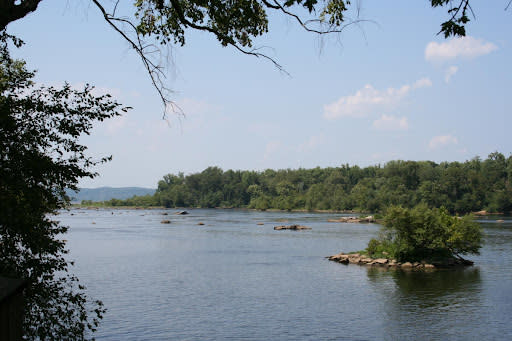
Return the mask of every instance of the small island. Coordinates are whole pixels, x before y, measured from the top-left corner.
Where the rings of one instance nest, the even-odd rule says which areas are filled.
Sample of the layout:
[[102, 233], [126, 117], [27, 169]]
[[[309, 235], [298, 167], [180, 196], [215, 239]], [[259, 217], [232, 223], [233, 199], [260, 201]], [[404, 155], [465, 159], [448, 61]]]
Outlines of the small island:
[[462, 258], [464, 254], [478, 254], [481, 247], [482, 237], [482, 227], [474, 221], [472, 216], [468, 215], [463, 217], [451, 216], [445, 208], [429, 208], [425, 205], [419, 205], [412, 209], [395, 206], [388, 209], [384, 219], [384, 224], [379, 236], [370, 240], [366, 249], [361, 251], [346, 253], [340, 253], [327, 257], [329, 260], [344, 264], [352, 264], [389, 267], [407, 269], [431, 269], [473, 265], [472, 261]]

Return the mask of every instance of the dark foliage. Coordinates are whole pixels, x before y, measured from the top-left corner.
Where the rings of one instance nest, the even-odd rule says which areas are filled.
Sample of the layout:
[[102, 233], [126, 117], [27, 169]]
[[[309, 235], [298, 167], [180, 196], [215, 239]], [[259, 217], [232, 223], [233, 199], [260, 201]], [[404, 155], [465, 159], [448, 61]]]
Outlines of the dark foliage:
[[80, 135], [89, 133], [93, 123], [118, 115], [120, 111], [126, 110], [108, 96], [95, 97], [91, 93], [92, 88], [88, 85], [82, 90], [74, 90], [68, 84], [60, 89], [34, 86], [32, 79], [35, 73], [26, 70], [24, 61], [11, 59], [7, 48], [9, 37], [18, 45], [22, 43], [2, 32], [0, 51], [0, 258], [0, 276], [22, 278], [29, 282], [25, 291], [26, 303], [24, 325], [25, 339], [59, 340], [85, 340], [88, 331], [94, 331], [104, 312], [101, 302], [90, 302], [77, 278], [68, 272], [71, 262], [66, 259], [67, 251], [63, 234], [68, 230], [54, 219], [57, 212], [68, 204], [65, 188], [75, 189], [79, 178], [97, 175], [89, 171], [90, 167], [108, 160], [108, 158], [94, 161], [85, 154], [87, 148], [78, 142]]

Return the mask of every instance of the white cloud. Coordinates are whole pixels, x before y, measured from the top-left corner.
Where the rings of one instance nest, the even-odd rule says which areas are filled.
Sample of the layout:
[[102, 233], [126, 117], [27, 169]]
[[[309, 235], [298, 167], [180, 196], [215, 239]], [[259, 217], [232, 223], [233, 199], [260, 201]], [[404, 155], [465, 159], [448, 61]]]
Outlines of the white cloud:
[[437, 149], [445, 146], [454, 144], [458, 144], [458, 139], [455, 137], [451, 135], [442, 135], [440, 136], [435, 136], [430, 140], [429, 144], [429, 148], [432, 149]]
[[432, 86], [432, 81], [428, 78], [422, 78], [418, 80], [413, 84], [413, 88], [416, 89], [421, 88], [428, 87]]
[[458, 69], [458, 67], [456, 66], [450, 66], [445, 72], [445, 82], [448, 83], [449, 83], [452, 77], [453, 76], [457, 73]]
[[186, 116], [196, 116], [196, 115], [209, 113], [218, 109], [217, 107], [203, 100], [199, 100], [191, 98], [184, 98], [173, 104], [169, 104], [167, 108], [167, 112], [175, 112], [179, 114], [182, 113]]
[[455, 59], [460, 57], [465, 58], [476, 58], [476, 57], [488, 54], [497, 49], [498, 47], [492, 43], [480, 39], [476, 39], [467, 35], [466, 37], [456, 38], [452, 39], [449, 41], [441, 43], [433, 42], [428, 43], [425, 50], [425, 59], [428, 61], [443, 61]]
[[378, 130], [407, 130], [409, 126], [408, 125], [408, 121], [406, 117], [397, 117], [390, 115], [383, 114], [381, 117], [373, 122], [373, 127]]
[[119, 131], [126, 127], [128, 122], [126, 116], [119, 116], [114, 118], [107, 121], [106, 125], [106, 129], [107, 135], [112, 136], [116, 135]]
[[324, 118], [329, 119], [334, 119], [342, 117], [363, 117], [368, 115], [377, 110], [381, 111], [385, 108], [392, 108], [398, 105], [403, 98], [413, 89], [431, 86], [432, 82], [427, 78], [423, 78], [410, 85], [404, 85], [399, 88], [388, 88], [384, 90], [379, 90], [368, 84], [354, 94], [353, 95], [343, 96], [336, 101], [332, 103], [324, 105]]
[[299, 145], [298, 150], [300, 152], [309, 152], [315, 149], [319, 146], [323, 144], [325, 140], [325, 138], [323, 134], [319, 134], [321, 135], [316, 135], [312, 136], [306, 141], [303, 143]]

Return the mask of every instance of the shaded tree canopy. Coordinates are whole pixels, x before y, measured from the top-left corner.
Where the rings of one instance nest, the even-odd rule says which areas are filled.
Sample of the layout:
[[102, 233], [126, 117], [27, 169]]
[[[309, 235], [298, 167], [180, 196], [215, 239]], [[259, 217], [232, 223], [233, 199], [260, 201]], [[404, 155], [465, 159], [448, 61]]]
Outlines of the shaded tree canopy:
[[[89, 331], [94, 331], [104, 312], [101, 302], [90, 302], [77, 278], [68, 272], [71, 262], [64, 256], [68, 253], [62, 234], [68, 230], [56, 221], [54, 215], [70, 203], [65, 193], [66, 188], [77, 189], [78, 179], [85, 177], [95, 177], [95, 173], [90, 171], [91, 167], [107, 161], [109, 157], [97, 160], [86, 156], [87, 147], [79, 143], [80, 136], [89, 133], [94, 123], [116, 116], [127, 109], [122, 107], [107, 95], [96, 97], [91, 92], [93, 88], [87, 85], [83, 90], [76, 90], [67, 85], [61, 88], [47, 87], [36, 87], [33, 82], [34, 73], [26, 69], [24, 61], [11, 59], [7, 47], [9, 36], [4, 33], [0, 38], [0, 276], [23, 278], [28, 282], [25, 294], [24, 340], [83, 340]], [[17, 46], [21, 41], [10, 37]]]
[[[89, 0], [98, 9], [110, 27], [119, 33], [139, 55], [165, 108], [177, 109], [170, 99], [171, 91], [165, 87], [163, 80], [165, 76], [164, 69], [154, 52], [159, 51], [158, 45], [185, 45], [187, 31], [202, 31], [213, 35], [222, 46], [230, 46], [242, 53], [270, 60], [280, 70], [286, 72], [276, 60], [264, 53], [261, 48], [253, 46], [253, 39], [269, 32], [269, 16], [275, 13], [289, 18], [306, 31], [320, 35], [341, 33], [347, 26], [366, 21], [359, 16], [359, 1], [343, 0], [241, 0], [233, 1], [211, 0], [135, 0], [133, 14], [127, 17], [118, 14], [119, 0], [110, 2], [95, 0]], [[439, 33], [445, 37], [466, 35], [465, 27], [470, 20], [471, 7], [469, 0], [452, 1], [448, 0], [429, 0], [431, 7], [447, 7], [447, 20], [442, 23]], [[0, 31], [4, 30], [9, 23], [18, 20], [35, 11], [42, 0], [5, 0], [0, 2]]]
[[[330, 0], [326, 1], [310, 0], [249, 0], [229, 1], [213, 0], [209, 1], [191, 0], [136, 0], [134, 4], [138, 21], [133, 23], [141, 35], [154, 34], [160, 42], [166, 43], [172, 40], [182, 45], [185, 43], [184, 35], [186, 29], [193, 29], [207, 31], [215, 35], [222, 45], [251, 46], [252, 38], [268, 32], [268, 16], [270, 12], [275, 11], [294, 18], [300, 26], [309, 31], [320, 33], [325, 33], [337, 31], [355, 20], [347, 16], [348, 11], [357, 6], [358, 1], [344, 0]], [[454, 2], [450, 0], [429, 0], [432, 7], [447, 7], [448, 19], [442, 23], [440, 32], [446, 37], [454, 35], [465, 35], [465, 26], [470, 20], [468, 14], [471, 10], [469, 0], [462, 0]], [[8, 24], [24, 17], [28, 14], [35, 11], [42, 0], [3, 0], [0, 5], [0, 30], [5, 29]], [[123, 20], [115, 16], [117, 6], [120, 1], [114, 1], [114, 7], [106, 19]], [[101, 1], [91, 0], [100, 10], [105, 11]], [[312, 16], [305, 18], [298, 14], [302, 8]]]

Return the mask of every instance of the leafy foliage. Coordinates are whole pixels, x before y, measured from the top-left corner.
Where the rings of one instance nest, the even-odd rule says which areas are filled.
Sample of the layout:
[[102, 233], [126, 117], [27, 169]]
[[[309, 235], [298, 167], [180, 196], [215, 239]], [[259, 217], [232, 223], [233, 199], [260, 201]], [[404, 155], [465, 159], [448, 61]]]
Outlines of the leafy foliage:
[[449, 19], [441, 24], [441, 29], [439, 33], [443, 33], [446, 38], [450, 36], [465, 36], [466, 34], [465, 26], [470, 20], [468, 14], [472, 10], [468, 0], [461, 0], [456, 2], [456, 5], [454, 5], [452, 0], [431, 0], [432, 7], [449, 6], [448, 13], [450, 17]]
[[85, 154], [87, 148], [78, 141], [81, 134], [88, 134], [94, 121], [101, 121], [117, 115], [127, 108], [122, 108], [108, 96], [95, 97], [91, 93], [92, 87], [87, 86], [82, 90], [74, 90], [68, 84], [60, 89], [35, 86], [32, 80], [34, 73], [27, 70], [23, 61], [11, 59], [7, 47], [9, 35], [1, 33], [0, 86], [0, 276], [23, 278], [29, 282], [25, 291], [26, 303], [24, 325], [25, 339], [58, 340], [80, 340], [85, 338], [87, 331], [94, 331], [104, 312], [101, 302], [97, 301], [91, 304], [77, 278], [67, 272], [71, 264], [65, 257], [67, 250], [62, 235], [68, 230], [51, 217], [68, 204], [65, 188], [75, 189], [79, 178], [96, 176], [87, 169], [110, 159], [106, 158], [95, 161]]
[[473, 220], [471, 216], [459, 217], [452, 217], [445, 208], [436, 208], [430, 209], [425, 205], [419, 205], [411, 209], [395, 206], [388, 209], [384, 221], [384, 227], [380, 240], [372, 239], [368, 245], [367, 252], [371, 255], [382, 254], [383, 250], [393, 257], [400, 261], [431, 260], [440, 260], [452, 257], [458, 257], [465, 254], [478, 254], [482, 240], [482, 233], [481, 226]]
[[[184, 45], [186, 29], [202, 30], [213, 34], [223, 46], [231, 45], [242, 47], [252, 47], [252, 40], [268, 31], [268, 17], [270, 13], [276, 11], [283, 15], [289, 16], [297, 21], [304, 29], [318, 33], [338, 32], [343, 26], [354, 22], [346, 13], [354, 6], [350, 0], [329, 0], [325, 1], [309, 0], [287, 0], [283, 2], [272, 0], [209, 1], [191, 0], [136, 0], [135, 5], [137, 10], [136, 15], [139, 20], [137, 24], [137, 32], [144, 36], [154, 35], [158, 41], [163, 44], [171, 42]], [[459, 5], [454, 5], [448, 0], [431, 0], [431, 7], [443, 7], [448, 6], [448, 14], [450, 18], [441, 25], [441, 31], [446, 36], [465, 36], [464, 26], [469, 20], [467, 13], [470, 9], [469, 0], [461, 1]], [[299, 17], [296, 13], [306, 12], [311, 17]]]

